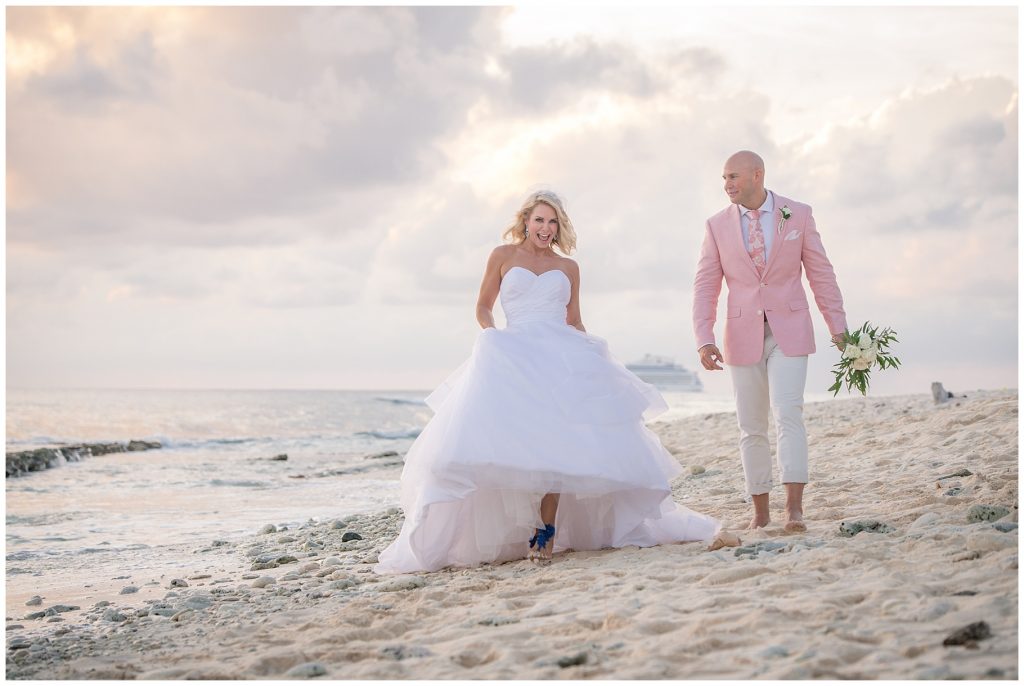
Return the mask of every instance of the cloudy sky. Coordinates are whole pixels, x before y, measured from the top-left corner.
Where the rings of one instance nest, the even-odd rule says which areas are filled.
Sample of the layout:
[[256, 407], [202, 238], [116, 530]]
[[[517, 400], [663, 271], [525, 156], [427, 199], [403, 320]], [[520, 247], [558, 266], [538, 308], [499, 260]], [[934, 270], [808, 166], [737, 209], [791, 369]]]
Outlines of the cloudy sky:
[[[811, 205], [844, 294], [851, 324], [869, 319], [898, 329], [904, 370], [875, 376], [877, 393], [925, 392], [936, 379], [955, 390], [1017, 386], [1018, 8], [537, 8], [414, 8], [6, 8], [7, 387], [278, 388], [432, 388], [466, 357], [478, 330], [473, 311], [484, 262], [525, 195], [547, 186], [563, 195], [578, 231], [584, 323], [626, 362], [652, 351], [697, 366], [690, 316], [693, 274], [705, 218], [727, 204], [720, 178], [723, 160], [736, 149], [756, 149], [766, 158], [768, 187]], [[821, 315], [813, 311], [820, 352], [811, 358], [808, 392], [825, 391], [834, 359]], [[726, 376], [702, 374], [709, 391], [728, 392]]]

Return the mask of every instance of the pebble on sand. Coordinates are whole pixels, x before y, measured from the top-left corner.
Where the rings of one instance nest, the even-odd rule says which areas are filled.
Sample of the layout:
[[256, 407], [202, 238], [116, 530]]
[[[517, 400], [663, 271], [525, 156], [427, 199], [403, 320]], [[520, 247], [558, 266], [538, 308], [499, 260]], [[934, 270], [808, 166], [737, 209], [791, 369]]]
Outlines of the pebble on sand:
[[325, 666], [318, 662], [307, 662], [295, 666], [287, 671], [286, 676], [297, 678], [308, 678], [320, 676], [327, 674], [327, 670]]
[[960, 645], [970, 646], [973, 645], [978, 641], [986, 639], [992, 636], [991, 630], [988, 624], [983, 621], [970, 624], [959, 629], [950, 634], [942, 643], [947, 646]]
[[968, 510], [967, 521], [972, 523], [981, 522], [991, 522], [1002, 518], [1009, 514], [1010, 510], [1004, 506], [979, 504], [973, 506]]
[[841, 522], [839, 529], [839, 533], [843, 536], [852, 537], [862, 532], [879, 533], [891, 533], [895, 530], [890, 526], [877, 520], [862, 520], [853, 522]]

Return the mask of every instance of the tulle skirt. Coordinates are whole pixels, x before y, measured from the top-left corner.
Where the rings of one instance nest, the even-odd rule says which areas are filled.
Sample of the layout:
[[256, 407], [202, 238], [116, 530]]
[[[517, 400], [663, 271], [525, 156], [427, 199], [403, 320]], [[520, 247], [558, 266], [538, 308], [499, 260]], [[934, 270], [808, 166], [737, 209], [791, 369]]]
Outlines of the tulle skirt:
[[534, 528], [543, 528], [539, 511], [541, 498], [548, 493], [559, 493], [554, 552], [711, 540], [720, 528], [718, 521], [673, 502], [669, 483], [682, 469], [643, 422], [668, 409], [659, 393], [612, 358], [604, 341], [558, 321], [546, 320], [481, 331], [470, 358], [426, 399], [435, 415], [407, 453], [401, 481], [401, 502], [406, 517], [400, 536], [378, 557], [377, 573], [403, 573], [525, 558]]

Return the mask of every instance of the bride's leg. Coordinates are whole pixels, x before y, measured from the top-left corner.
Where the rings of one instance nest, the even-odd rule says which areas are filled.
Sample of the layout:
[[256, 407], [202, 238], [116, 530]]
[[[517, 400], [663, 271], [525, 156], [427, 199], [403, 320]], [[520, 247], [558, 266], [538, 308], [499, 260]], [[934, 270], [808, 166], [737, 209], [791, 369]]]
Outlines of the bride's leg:
[[[560, 494], [554, 493], [549, 493], [542, 498], [540, 510], [541, 518], [542, 522], [546, 525], [554, 525]], [[553, 536], [539, 552], [540, 559], [549, 561], [552, 557], [553, 545]]]

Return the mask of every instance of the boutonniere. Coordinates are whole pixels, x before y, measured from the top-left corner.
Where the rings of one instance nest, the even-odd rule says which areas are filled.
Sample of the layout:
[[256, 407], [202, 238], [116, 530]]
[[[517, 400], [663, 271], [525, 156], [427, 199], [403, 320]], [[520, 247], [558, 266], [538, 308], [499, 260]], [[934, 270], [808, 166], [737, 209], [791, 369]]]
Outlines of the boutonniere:
[[792, 216], [792, 212], [788, 206], [784, 205], [780, 211], [782, 219], [780, 221], [777, 229], [777, 233], [781, 236], [785, 222]]

